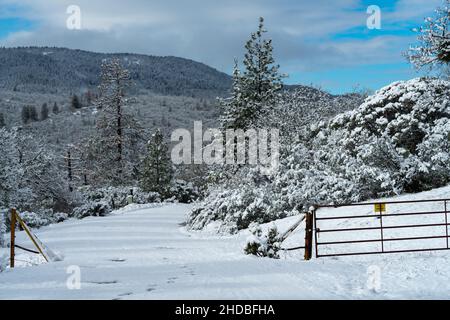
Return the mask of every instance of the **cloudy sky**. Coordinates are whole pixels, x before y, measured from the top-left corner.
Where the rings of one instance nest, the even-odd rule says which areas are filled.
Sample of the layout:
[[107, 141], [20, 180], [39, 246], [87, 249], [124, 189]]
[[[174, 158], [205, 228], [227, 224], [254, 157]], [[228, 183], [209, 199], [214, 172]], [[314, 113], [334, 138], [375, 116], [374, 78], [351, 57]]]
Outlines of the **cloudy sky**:
[[[230, 74], [234, 58], [243, 56], [243, 46], [249, 35], [257, 26], [259, 16], [265, 16], [269, 36], [274, 39], [276, 60], [282, 67], [282, 71], [289, 74], [288, 83], [314, 84], [334, 93], [348, 92], [358, 88], [376, 89], [393, 81], [411, 78], [419, 75], [405, 60], [401, 53], [414, 43], [416, 35], [410, 30], [421, 24], [424, 18], [432, 14], [435, 8], [441, 4], [441, 0], [226, 0], [219, 1], [205, 0], [130, 0], [124, 1], [95, 0], [0, 0], [0, 46], [59, 46], [101, 52], [126, 52], [184, 57], [205, 63]], [[378, 5], [381, 9], [381, 30], [371, 30], [367, 28], [367, 9], [369, 5]], [[71, 30], [67, 28], [67, 8], [71, 5], [77, 5], [81, 11], [81, 30]]]

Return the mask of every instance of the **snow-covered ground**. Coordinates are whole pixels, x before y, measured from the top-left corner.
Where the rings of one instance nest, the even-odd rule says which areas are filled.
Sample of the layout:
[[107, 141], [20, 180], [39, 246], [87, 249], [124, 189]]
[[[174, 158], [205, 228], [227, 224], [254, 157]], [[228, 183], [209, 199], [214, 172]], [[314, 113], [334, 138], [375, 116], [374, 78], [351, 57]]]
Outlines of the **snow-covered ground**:
[[[308, 262], [302, 260], [303, 251], [283, 253], [280, 260], [262, 259], [244, 255], [242, 249], [249, 234], [245, 231], [236, 236], [219, 236], [206, 233], [188, 233], [182, 225], [190, 206], [184, 205], [167, 205], [161, 207], [147, 206], [141, 207], [137, 206], [116, 212], [109, 217], [93, 217], [82, 220], [71, 220], [64, 223], [46, 227], [36, 231], [37, 236], [52, 249], [65, 255], [63, 261], [26, 267], [24, 263], [31, 255], [21, 253], [17, 256], [19, 267], [0, 273], [0, 299], [6, 299], [408, 299], [450, 299], [450, 251], [314, 259]], [[450, 198], [450, 186], [421, 194], [400, 196], [395, 200]], [[69, 266], [79, 266], [81, 273], [81, 290], [69, 290], [66, 283], [70, 275], [67, 271]], [[283, 245], [287, 247], [303, 245], [303, 226]], [[276, 222], [281, 232], [296, 221], [296, 216]], [[32, 247], [23, 232], [19, 232], [16, 243]], [[380, 222], [374, 218], [362, 222], [348, 221], [353, 225], [366, 226]], [[342, 209], [331, 209], [320, 213], [329, 215], [342, 213]], [[357, 209], [345, 210], [346, 215], [360, 214]], [[428, 211], [429, 207], [409, 208], [413, 210]], [[422, 220], [418, 223], [426, 223], [430, 220]], [[398, 209], [388, 208], [391, 213]], [[416, 217], [407, 224], [421, 218]]]

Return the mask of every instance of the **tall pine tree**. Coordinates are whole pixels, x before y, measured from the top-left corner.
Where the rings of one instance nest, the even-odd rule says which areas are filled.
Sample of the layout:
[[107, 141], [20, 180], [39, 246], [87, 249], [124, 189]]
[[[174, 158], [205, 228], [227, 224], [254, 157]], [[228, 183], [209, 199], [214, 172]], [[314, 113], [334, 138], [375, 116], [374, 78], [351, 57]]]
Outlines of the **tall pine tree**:
[[222, 118], [222, 126], [226, 129], [247, 129], [255, 124], [258, 119], [264, 113], [264, 109], [274, 103], [277, 97], [277, 93], [282, 87], [282, 81], [283, 75], [279, 73], [279, 66], [274, 63], [272, 40], [264, 37], [267, 32], [264, 27], [264, 20], [261, 16], [257, 32], [251, 34], [251, 38], [247, 42], [245, 46], [246, 52], [244, 59], [245, 70], [241, 73], [236, 60], [233, 75], [233, 93], [231, 98], [221, 101], [224, 111]]
[[163, 196], [167, 196], [173, 176], [173, 169], [171, 160], [169, 154], [169, 149], [167, 144], [164, 140], [162, 132], [158, 129], [153, 135], [148, 144], [148, 153], [144, 160], [143, 165], [140, 184], [143, 190], [147, 192], [158, 192]]
[[[0, 248], [6, 247], [6, 229], [6, 214], [8, 213], [0, 210]], [[0, 272], [1, 270], [1, 265], [0, 267]], [[1, 259], [1, 255], [0, 258]], [[1, 264], [1, 261], [0, 262]]]
[[6, 123], [4, 113], [0, 112], [0, 128], [2, 128], [6, 126]]
[[235, 59], [235, 63], [233, 71], [233, 78], [232, 93], [231, 97], [224, 99], [220, 99], [220, 104], [223, 108], [223, 112], [220, 120], [222, 124], [222, 129], [246, 129], [248, 125], [248, 118], [246, 110], [251, 108], [246, 108], [245, 100], [242, 95], [241, 73], [240, 72], [237, 59]]
[[23, 123], [26, 124], [27, 124], [32, 121], [37, 121], [39, 120], [38, 113], [35, 106], [24, 106], [23, 105], [21, 114]]
[[133, 173], [137, 164], [139, 144], [140, 140], [140, 128], [137, 122], [131, 114], [126, 112], [126, 105], [125, 90], [130, 84], [130, 76], [128, 71], [122, 67], [118, 59], [105, 61], [102, 65], [101, 82], [99, 89], [99, 97], [96, 102], [96, 106], [101, 111], [97, 123], [97, 129], [95, 134], [89, 141], [89, 146], [87, 146], [88, 158], [95, 159], [94, 181], [106, 181], [116, 185], [124, 185], [129, 183], [133, 178]]
[[47, 103], [44, 103], [41, 108], [41, 121], [48, 119], [49, 115], [49, 109]]
[[57, 103], [55, 101], [53, 107], [52, 111], [54, 114], [58, 114], [59, 112], [59, 108]]
[[79, 99], [77, 95], [75, 94], [74, 94], [71, 99], [71, 106], [72, 110], [76, 110], [81, 108], [82, 107]]

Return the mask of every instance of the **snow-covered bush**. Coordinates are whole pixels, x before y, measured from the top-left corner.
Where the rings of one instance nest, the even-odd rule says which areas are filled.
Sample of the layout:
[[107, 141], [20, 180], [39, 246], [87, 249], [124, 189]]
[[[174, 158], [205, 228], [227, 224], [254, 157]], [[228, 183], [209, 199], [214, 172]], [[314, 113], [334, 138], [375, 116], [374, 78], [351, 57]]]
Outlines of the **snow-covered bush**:
[[429, 177], [430, 181], [429, 180], [430, 187], [438, 185], [443, 185], [450, 181], [450, 134], [450, 124], [449, 118], [442, 118], [435, 121], [434, 125], [427, 131], [422, 143], [418, 145], [417, 152], [417, 157], [422, 160], [422, 165], [427, 166], [424, 171], [433, 172]]
[[188, 222], [189, 226], [193, 229], [203, 229], [205, 226], [214, 221], [220, 221], [221, 225], [218, 231], [225, 233], [234, 233], [242, 229], [248, 228], [252, 222], [265, 223], [281, 218], [286, 217], [286, 214], [282, 211], [271, 210], [272, 202], [276, 200], [267, 188], [271, 186], [262, 186], [258, 187], [249, 183], [242, 183], [242, 188], [224, 189], [212, 191], [206, 198], [195, 206], [191, 212]]
[[145, 192], [138, 188], [133, 188], [132, 201], [134, 203], [139, 204], [156, 203], [161, 202], [161, 198], [159, 194], [158, 193], [150, 192]]
[[91, 216], [105, 216], [109, 214], [112, 210], [109, 204], [104, 202], [98, 201], [95, 202], [89, 202], [81, 206], [74, 208], [71, 215], [76, 218], [80, 219]]
[[278, 253], [281, 247], [280, 244], [280, 236], [276, 226], [272, 225], [264, 234], [259, 224], [255, 223], [252, 223], [249, 228], [252, 234], [247, 240], [246, 248], [244, 248], [244, 252], [249, 255], [255, 255], [261, 257], [266, 257], [275, 259], [279, 259], [279, 255]]
[[[420, 78], [408, 81], [396, 82], [382, 89], [368, 99], [357, 109], [338, 116], [329, 122], [316, 127], [313, 131], [311, 137], [311, 146], [315, 149], [324, 145], [333, 146], [337, 152], [344, 153], [383, 173], [393, 181], [388, 182], [384, 181], [387, 193], [417, 192], [444, 185], [450, 181], [448, 175], [448, 163], [445, 159], [449, 152], [447, 148], [449, 143], [448, 126], [450, 119], [450, 83], [443, 80]], [[442, 170], [442, 164], [447, 170]]]
[[27, 225], [32, 228], [36, 228], [50, 224], [50, 219], [47, 217], [38, 214], [33, 212], [29, 212], [25, 211], [20, 213], [21, 218], [22, 218]]
[[[28, 226], [32, 228], [38, 228], [52, 224], [62, 222], [68, 219], [68, 214], [59, 212], [55, 212], [51, 209], [42, 209], [36, 212], [22, 211], [18, 211], [19, 215]], [[4, 209], [0, 208], [0, 248], [1, 246], [1, 236], [3, 233], [3, 236], [10, 231], [10, 226], [11, 222], [10, 218], [9, 209]]]
[[[304, 211], [310, 206], [316, 204], [336, 204], [359, 201], [407, 192], [418, 192], [442, 186], [450, 182], [450, 82], [426, 78], [419, 78], [411, 80], [393, 83], [377, 92], [356, 109], [336, 116], [330, 120], [313, 122], [301, 130], [294, 130], [295, 118], [303, 115], [292, 113], [289, 127], [281, 137], [281, 154], [279, 169], [270, 176], [262, 176], [258, 171], [242, 167], [221, 185], [211, 187], [208, 196], [194, 207], [188, 220], [189, 228], [201, 229], [212, 222], [220, 222], [219, 231], [235, 232], [248, 226], [253, 222], [264, 223]], [[271, 121], [276, 125], [276, 116]], [[298, 123], [304, 123], [299, 118]]]
[[193, 183], [178, 179], [178, 180], [173, 181], [170, 188], [169, 193], [174, 199], [181, 203], [192, 203], [200, 197], [201, 193], [200, 189], [196, 186]]
[[69, 209], [73, 194], [70, 193], [67, 182], [63, 173], [60, 169], [60, 157], [56, 155], [55, 151], [51, 149], [42, 142], [39, 137], [34, 136], [28, 132], [29, 128], [13, 128], [9, 130], [0, 127], [0, 207], [10, 208], [15, 207], [20, 211], [38, 211], [44, 209], [53, 209], [57, 211], [63, 211]]
[[82, 195], [82, 204], [74, 209], [71, 215], [77, 218], [82, 218], [90, 216], [104, 216], [108, 214], [112, 211], [126, 206], [131, 203], [140, 204], [152, 203], [161, 201], [159, 194], [151, 192], [149, 193], [143, 192], [140, 188], [132, 187], [109, 187], [97, 189], [85, 188], [79, 191]]
[[20, 216], [27, 225], [32, 228], [39, 228], [51, 224], [58, 223], [62, 222], [68, 218], [68, 214], [56, 212], [55, 214], [52, 210], [45, 210], [38, 212], [20, 212]]

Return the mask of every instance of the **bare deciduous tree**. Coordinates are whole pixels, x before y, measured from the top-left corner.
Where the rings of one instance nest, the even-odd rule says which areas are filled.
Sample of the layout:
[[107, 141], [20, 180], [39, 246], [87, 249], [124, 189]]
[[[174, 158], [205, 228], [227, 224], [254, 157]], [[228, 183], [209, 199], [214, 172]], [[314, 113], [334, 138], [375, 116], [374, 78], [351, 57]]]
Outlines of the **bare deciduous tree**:
[[424, 67], [435, 68], [443, 67], [447, 66], [450, 62], [450, 0], [444, 0], [444, 5], [436, 9], [436, 16], [426, 18], [423, 26], [415, 30], [419, 34], [418, 38], [419, 44], [416, 46], [412, 46], [405, 54], [408, 59], [416, 68], [420, 69]]

